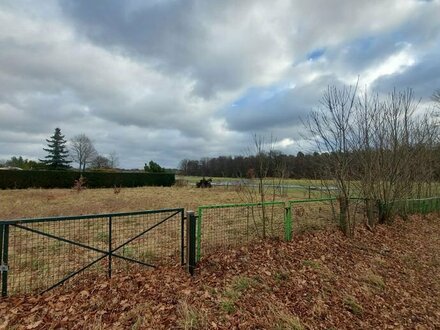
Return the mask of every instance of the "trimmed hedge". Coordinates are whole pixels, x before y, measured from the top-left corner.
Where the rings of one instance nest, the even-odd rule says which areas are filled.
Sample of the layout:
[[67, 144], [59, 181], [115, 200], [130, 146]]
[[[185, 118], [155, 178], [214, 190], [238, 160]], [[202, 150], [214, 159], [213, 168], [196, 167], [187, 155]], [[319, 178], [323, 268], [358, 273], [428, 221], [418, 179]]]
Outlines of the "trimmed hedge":
[[[72, 188], [75, 182], [80, 176], [80, 172], [68, 171], [49, 171], [27, 170], [20, 171], [16, 170], [0, 170], [0, 189], [15, 189], [38, 188]], [[172, 173], [151, 173], [129, 172], [86, 172], [82, 174], [86, 181], [85, 185], [90, 188], [107, 188], [116, 186], [127, 187], [150, 186], [172, 186], [175, 182], [175, 175]]]

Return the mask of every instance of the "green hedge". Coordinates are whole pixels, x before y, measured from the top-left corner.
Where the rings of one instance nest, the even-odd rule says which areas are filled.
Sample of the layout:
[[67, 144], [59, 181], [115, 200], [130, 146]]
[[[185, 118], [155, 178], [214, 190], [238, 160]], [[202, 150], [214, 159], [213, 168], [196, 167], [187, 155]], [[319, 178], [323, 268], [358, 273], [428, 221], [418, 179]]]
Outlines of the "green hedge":
[[[74, 181], [78, 179], [80, 175], [78, 172], [70, 171], [49, 171], [27, 170], [20, 171], [18, 170], [0, 170], [0, 189], [14, 189], [37, 188], [70, 188], [74, 186]], [[86, 172], [82, 174], [86, 181], [86, 186], [90, 188], [102, 188], [118, 186], [125, 187], [152, 186], [172, 186], [175, 182], [175, 175], [171, 173], [151, 173], [129, 172]]]

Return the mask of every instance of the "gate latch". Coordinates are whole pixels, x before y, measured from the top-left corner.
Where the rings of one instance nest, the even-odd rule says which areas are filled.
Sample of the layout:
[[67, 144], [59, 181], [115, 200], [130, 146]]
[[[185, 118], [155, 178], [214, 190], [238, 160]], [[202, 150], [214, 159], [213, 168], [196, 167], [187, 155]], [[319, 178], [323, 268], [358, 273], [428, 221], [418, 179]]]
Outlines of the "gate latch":
[[1, 264], [0, 267], [0, 272], [7, 272], [9, 270], [8, 265], [4, 264]]

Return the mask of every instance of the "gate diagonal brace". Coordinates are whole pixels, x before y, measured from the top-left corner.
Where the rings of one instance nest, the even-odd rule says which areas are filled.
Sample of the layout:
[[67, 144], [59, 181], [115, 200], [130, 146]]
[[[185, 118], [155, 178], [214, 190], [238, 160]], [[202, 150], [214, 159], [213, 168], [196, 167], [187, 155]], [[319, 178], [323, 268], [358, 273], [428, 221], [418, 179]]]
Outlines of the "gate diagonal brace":
[[11, 225], [20, 229], [54, 239], [67, 243], [102, 254], [103, 255], [94, 260], [89, 263], [80, 269], [76, 271], [71, 274], [42, 292], [43, 293], [48, 291], [62, 284], [69, 279], [78, 274], [84, 271], [98, 262], [103, 259], [110, 256], [119, 258], [128, 261], [154, 268], [157, 266], [150, 264], [127, 257], [113, 253], [115, 252], [158, 226], [176, 215], [180, 213], [180, 211], [178, 211], [163, 219], [159, 222], [138, 234], [117, 247], [111, 250], [107, 251], [103, 250], [84, 244], [77, 242], [61, 237], [57, 236], [35, 229], [31, 228], [18, 224], [11, 224]]

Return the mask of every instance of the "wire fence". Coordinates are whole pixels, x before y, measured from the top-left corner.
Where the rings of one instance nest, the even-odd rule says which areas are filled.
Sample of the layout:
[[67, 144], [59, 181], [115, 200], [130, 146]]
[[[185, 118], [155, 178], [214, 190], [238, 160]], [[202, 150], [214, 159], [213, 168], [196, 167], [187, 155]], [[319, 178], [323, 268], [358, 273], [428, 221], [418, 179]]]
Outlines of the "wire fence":
[[243, 245], [257, 239], [272, 237], [282, 238], [285, 234], [285, 202], [267, 202], [265, 203], [231, 204], [204, 206], [198, 208], [197, 231], [197, 260], [200, 260], [202, 254], [205, 255], [211, 254], [222, 248], [224, 249], [233, 246]]
[[411, 214], [425, 214], [433, 212], [440, 212], [440, 197], [429, 197], [431, 198], [414, 199], [400, 200], [381, 204], [380, 208], [384, 211], [389, 210], [396, 212], [398, 214], [405, 216]]
[[333, 228], [337, 227], [337, 218], [339, 215], [339, 210], [338, 203], [336, 198], [324, 198], [320, 199], [301, 200], [289, 201], [287, 204], [287, 215], [290, 221], [286, 221], [286, 224], [291, 224], [291, 235], [287, 238], [291, 239], [292, 235], [308, 231]]
[[[234, 204], [202, 206], [198, 208], [197, 231], [197, 261], [206, 256], [215, 253], [220, 249], [225, 249], [232, 246], [240, 246], [254, 240], [269, 237], [283, 239], [287, 241], [291, 240], [295, 235], [310, 231], [319, 230], [337, 229], [340, 225], [340, 204], [337, 198], [332, 198], [307, 199], [284, 202], [275, 202], [244, 204]], [[393, 205], [396, 209], [403, 210], [408, 213], [427, 213], [440, 210], [440, 198], [431, 198], [398, 202]], [[366, 200], [361, 198], [351, 198], [348, 208], [352, 225], [357, 225], [366, 221], [367, 215], [367, 207]], [[375, 216], [379, 216], [380, 210], [374, 210]]]
[[[0, 221], [0, 255], [1, 287], [2, 295], [37, 291], [44, 292], [64, 283], [69, 283], [70, 279], [86, 272], [111, 276], [112, 272], [118, 272], [141, 266], [153, 267], [166, 264], [189, 263], [188, 256], [194, 255], [194, 263], [223, 249], [240, 246], [264, 238], [274, 238], [288, 241], [294, 239], [295, 235], [308, 231], [334, 229], [339, 226], [340, 208], [339, 201], [335, 198], [322, 198], [287, 201], [277, 201], [262, 203], [234, 204], [201, 206], [197, 210], [197, 220], [192, 212], [194, 229], [189, 230], [185, 224], [184, 208], [80, 216]], [[405, 214], [440, 212], [440, 197], [404, 200], [385, 204], [376, 203], [378, 216], [381, 210], [392, 209], [397, 214]], [[366, 199], [352, 198], [349, 204], [350, 216], [354, 218], [356, 223], [363, 221], [366, 215]], [[185, 260], [185, 248], [188, 248], [187, 260]], [[196, 247], [190, 251], [191, 246]]]
[[[258, 203], [216, 205], [202, 206], [198, 208], [197, 231], [197, 258], [198, 262], [203, 257], [216, 253], [219, 249], [226, 249], [232, 246], [240, 246], [255, 240], [268, 237], [282, 239], [289, 241], [296, 234], [308, 231], [334, 228], [338, 228], [339, 204], [336, 198], [321, 198], [319, 199], [308, 199], [285, 202], [281, 201]], [[352, 212], [363, 216], [361, 209], [357, 203], [351, 205]]]
[[85, 216], [14, 220], [0, 222], [0, 252], [2, 264], [1, 280], [2, 286], [2, 295], [35, 291], [43, 292], [66, 282], [74, 276], [88, 272], [109, 274], [130, 268], [136, 265], [154, 267], [158, 265], [183, 261], [184, 242], [183, 209], [167, 209], [127, 213], [102, 214]]

